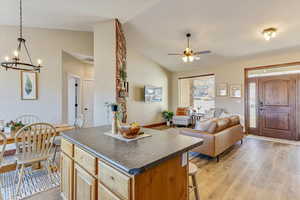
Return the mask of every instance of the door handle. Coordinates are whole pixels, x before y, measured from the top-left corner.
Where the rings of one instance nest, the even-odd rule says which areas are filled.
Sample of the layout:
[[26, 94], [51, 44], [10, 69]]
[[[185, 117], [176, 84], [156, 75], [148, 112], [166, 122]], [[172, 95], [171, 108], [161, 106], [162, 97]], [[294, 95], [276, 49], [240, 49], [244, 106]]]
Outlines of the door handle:
[[84, 108], [85, 111], [89, 110], [87, 109], [89, 108]]

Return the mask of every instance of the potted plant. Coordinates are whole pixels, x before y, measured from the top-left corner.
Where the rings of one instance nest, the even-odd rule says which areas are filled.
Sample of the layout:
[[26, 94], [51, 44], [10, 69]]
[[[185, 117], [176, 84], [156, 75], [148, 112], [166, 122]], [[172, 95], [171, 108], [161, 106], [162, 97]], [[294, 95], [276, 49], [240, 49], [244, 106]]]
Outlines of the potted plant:
[[162, 112], [162, 117], [166, 120], [167, 124], [167, 126], [170, 126], [170, 123], [174, 115], [174, 113], [170, 111], [166, 111], [168, 110]]

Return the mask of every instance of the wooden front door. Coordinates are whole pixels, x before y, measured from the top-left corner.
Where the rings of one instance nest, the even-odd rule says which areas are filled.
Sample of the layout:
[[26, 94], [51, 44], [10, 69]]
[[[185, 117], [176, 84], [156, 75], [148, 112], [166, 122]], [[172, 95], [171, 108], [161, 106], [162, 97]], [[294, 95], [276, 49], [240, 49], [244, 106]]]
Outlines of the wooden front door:
[[259, 131], [259, 135], [276, 138], [295, 140], [296, 138], [296, 84], [297, 76], [293, 75], [284, 75], [278, 76], [266, 77], [258, 78], [258, 103]]

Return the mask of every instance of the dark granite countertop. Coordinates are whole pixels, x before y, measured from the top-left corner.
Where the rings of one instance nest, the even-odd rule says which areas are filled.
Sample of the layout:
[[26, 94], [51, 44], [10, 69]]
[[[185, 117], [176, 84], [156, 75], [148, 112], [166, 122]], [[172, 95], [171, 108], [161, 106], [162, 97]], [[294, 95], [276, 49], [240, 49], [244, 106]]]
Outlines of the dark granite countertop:
[[97, 157], [106, 161], [130, 174], [137, 174], [166, 160], [196, 147], [202, 144], [203, 140], [201, 139], [164, 131], [159, 131], [151, 129], [142, 129], [143, 132], [153, 135], [150, 137], [144, 138], [134, 141], [126, 142], [103, 134], [111, 129], [108, 125], [99, 127], [82, 129], [77, 129], [65, 132], [61, 136]]

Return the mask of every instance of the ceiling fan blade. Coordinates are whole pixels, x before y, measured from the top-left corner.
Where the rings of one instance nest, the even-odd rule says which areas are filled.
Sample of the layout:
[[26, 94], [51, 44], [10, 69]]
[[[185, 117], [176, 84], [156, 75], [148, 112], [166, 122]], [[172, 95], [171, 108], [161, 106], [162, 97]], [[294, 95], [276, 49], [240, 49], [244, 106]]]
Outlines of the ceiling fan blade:
[[206, 50], [206, 51], [195, 52], [194, 54], [197, 55], [204, 54], [208, 54], [212, 52], [210, 50]]
[[177, 53], [168, 53], [168, 55], [181, 55], [183, 54]]

